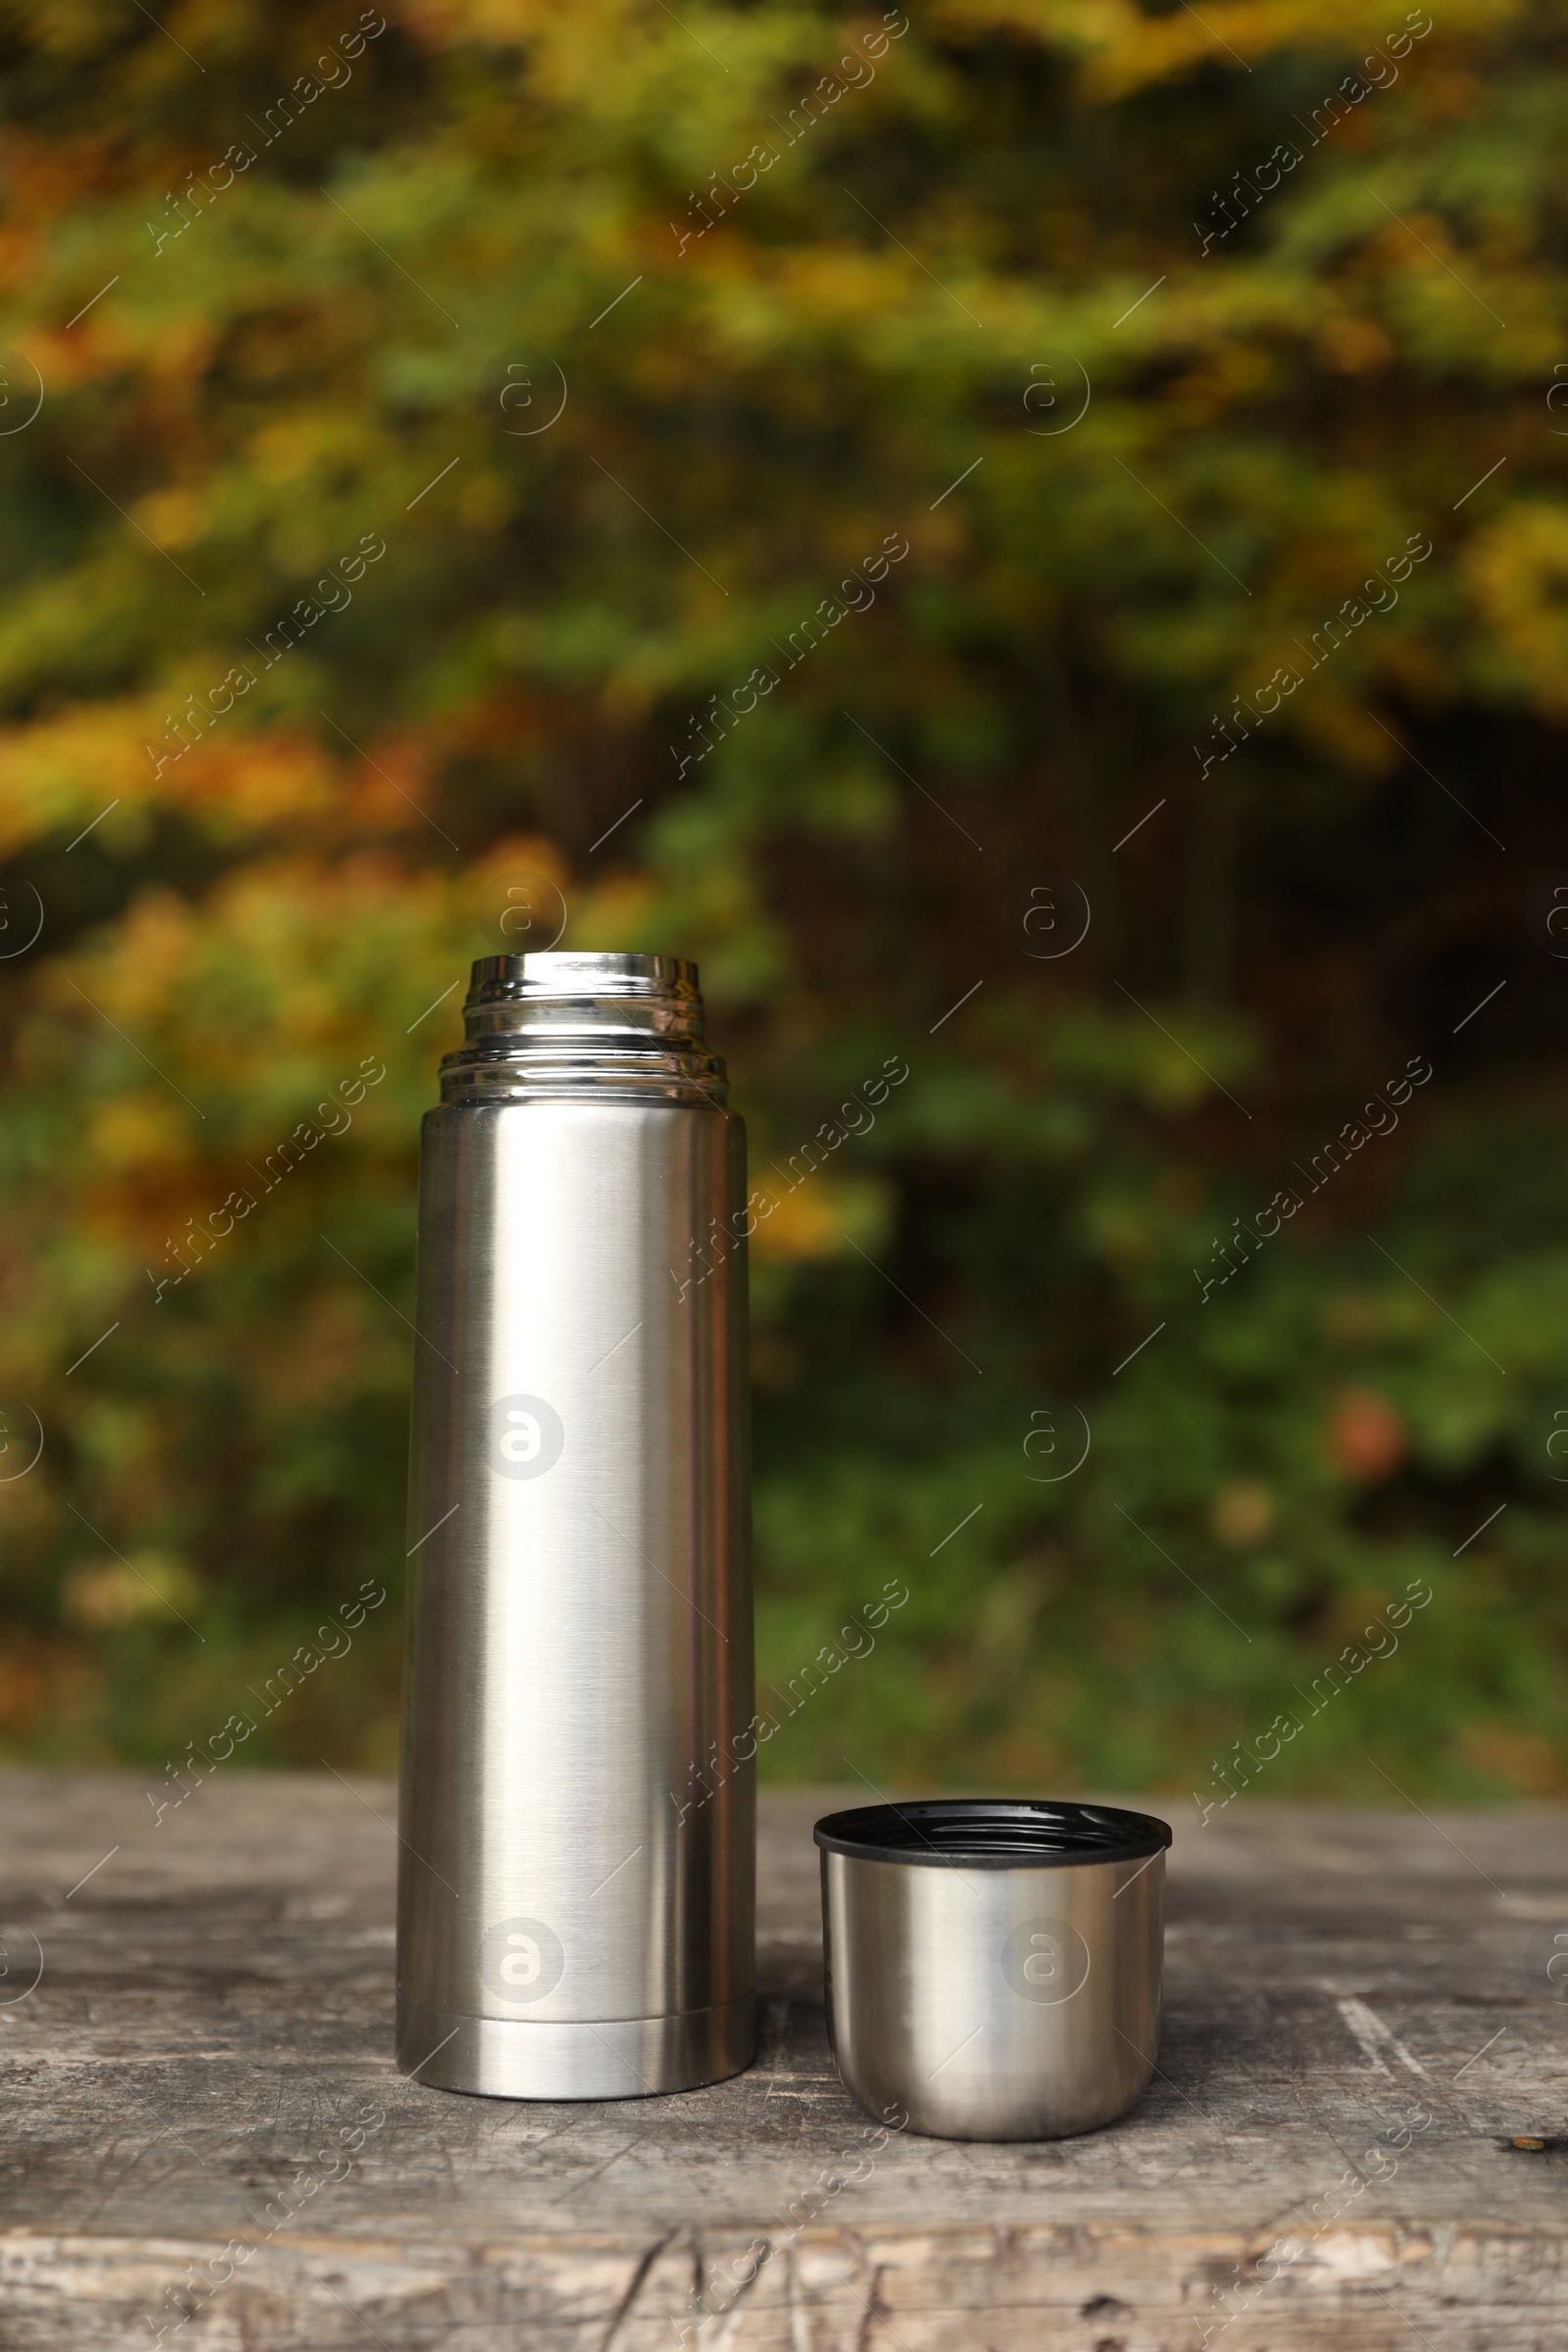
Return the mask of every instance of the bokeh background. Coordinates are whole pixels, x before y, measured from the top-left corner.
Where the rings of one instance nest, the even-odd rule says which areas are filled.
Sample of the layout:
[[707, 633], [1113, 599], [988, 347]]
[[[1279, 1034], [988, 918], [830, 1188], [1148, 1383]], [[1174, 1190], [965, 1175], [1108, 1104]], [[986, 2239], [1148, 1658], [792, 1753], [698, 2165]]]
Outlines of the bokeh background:
[[[379, 6], [26, 0], [5, 9], [0, 742], [4, 1043], [0, 1744], [15, 1757], [138, 1761], [156, 1788], [368, 1582], [389, 1597], [257, 1728], [244, 1762], [394, 1763], [416, 1135], [473, 956], [511, 941], [692, 955], [775, 1211], [753, 1246], [760, 1664], [775, 1777], [1005, 1785], [1487, 1798], [1563, 1790], [1568, 1370], [1564, 1159], [1568, 488], [1568, 36], [1559, 11], [1517, 1], [949, 0], [858, 15], [782, 0], [387, 0]], [[800, 1676], [890, 1577], [908, 1586], [866, 1657]], [[839, 1110], [891, 1058], [909, 1072], [868, 1121]]]

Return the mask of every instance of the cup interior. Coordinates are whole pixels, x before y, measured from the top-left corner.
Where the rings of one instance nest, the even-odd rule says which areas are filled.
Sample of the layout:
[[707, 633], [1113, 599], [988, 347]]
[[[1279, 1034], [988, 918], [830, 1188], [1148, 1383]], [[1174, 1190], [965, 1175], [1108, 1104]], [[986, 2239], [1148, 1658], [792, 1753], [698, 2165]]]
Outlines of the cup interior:
[[813, 1829], [814, 1841], [825, 1850], [862, 1859], [952, 1868], [997, 1868], [1045, 1867], [1143, 1859], [1169, 1847], [1173, 1834], [1165, 1822], [1134, 1811], [1063, 1800], [972, 1798], [914, 1800], [854, 1808], [825, 1817]]

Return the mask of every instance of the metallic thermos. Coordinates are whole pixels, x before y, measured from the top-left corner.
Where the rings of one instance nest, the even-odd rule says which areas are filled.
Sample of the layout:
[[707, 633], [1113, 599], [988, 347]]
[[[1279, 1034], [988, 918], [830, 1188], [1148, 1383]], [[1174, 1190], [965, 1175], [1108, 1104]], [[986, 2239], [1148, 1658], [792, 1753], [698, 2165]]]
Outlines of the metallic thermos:
[[754, 1781], [742, 1753], [753, 1708], [748, 1482], [744, 1128], [725, 1104], [724, 1064], [705, 1048], [696, 967], [681, 958], [628, 954], [538, 953], [478, 960], [465, 1010], [466, 1043], [441, 1064], [441, 1103], [423, 1120], [409, 1523], [410, 1561], [398, 1923], [398, 2064], [427, 2084], [514, 2098], [602, 2098], [685, 2090], [740, 2071], [754, 2056]]

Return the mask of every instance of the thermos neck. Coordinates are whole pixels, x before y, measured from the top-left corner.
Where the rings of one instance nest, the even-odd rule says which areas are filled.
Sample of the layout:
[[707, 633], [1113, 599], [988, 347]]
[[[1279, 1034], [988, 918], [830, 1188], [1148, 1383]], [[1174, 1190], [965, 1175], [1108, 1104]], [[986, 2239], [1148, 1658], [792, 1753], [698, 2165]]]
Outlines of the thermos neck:
[[696, 965], [685, 958], [651, 955], [556, 951], [487, 956], [475, 961], [464, 1009], [466, 1043], [441, 1062], [441, 1100], [452, 1103], [588, 1093], [722, 1105], [728, 1092], [724, 1064], [703, 1044], [704, 1016]]

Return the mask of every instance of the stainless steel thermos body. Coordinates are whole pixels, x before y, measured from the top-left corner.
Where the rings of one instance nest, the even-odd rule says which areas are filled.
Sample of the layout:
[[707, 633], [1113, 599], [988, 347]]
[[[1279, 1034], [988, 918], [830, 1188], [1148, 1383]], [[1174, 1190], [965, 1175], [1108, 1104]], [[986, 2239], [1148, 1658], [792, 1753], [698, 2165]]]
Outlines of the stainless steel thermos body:
[[442, 1063], [442, 1102], [423, 1122], [410, 1486], [408, 1641], [400, 1823], [398, 2061], [425, 2083], [516, 2098], [610, 2097], [685, 2089], [739, 2071], [754, 2055], [754, 1782], [743, 1748], [753, 1706], [748, 1482], [744, 1130], [724, 1105], [724, 1066], [705, 1049], [695, 967], [668, 956], [553, 953], [482, 958], [466, 1006], [466, 1044]]
[[1171, 1833], [1163, 1821], [1121, 1809], [1042, 1800], [936, 1799], [854, 1809], [819, 1821], [814, 1834], [821, 1852], [829, 2033], [841, 2078], [860, 2105], [879, 2120], [940, 2137], [994, 2140], [1046, 2138], [1085, 2132], [1114, 2120], [1144, 2091], [1154, 2066], [1160, 2030], [1164, 1859]]

